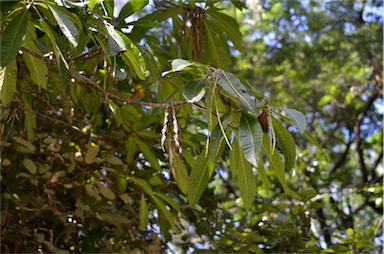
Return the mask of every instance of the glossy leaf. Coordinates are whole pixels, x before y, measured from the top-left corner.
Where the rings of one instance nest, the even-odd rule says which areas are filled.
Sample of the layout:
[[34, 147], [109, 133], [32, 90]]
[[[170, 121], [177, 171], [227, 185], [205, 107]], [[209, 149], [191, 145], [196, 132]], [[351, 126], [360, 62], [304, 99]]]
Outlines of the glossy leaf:
[[303, 113], [300, 112], [294, 109], [285, 108], [284, 110], [283, 108], [283, 112], [285, 112], [287, 116], [291, 121], [292, 125], [302, 134], [305, 132], [307, 124], [306, 118]]
[[273, 129], [274, 127], [275, 134], [280, 145], [282, 151], [284, 155], [285, 166], [288, 172], [291, 170], [295, 163], [296, 155], [296, 145], [294, 139], [290, 133], [280, 122], [280, 121], [273, 117], [272, 116]]
[[277, 177], [283, 188], [285, 193], [287, 191], [286, 176], [285, 167], [282, 161], [282, 159], [279, 153], [276, 148], [275, 146], [273, 150], [272, 149], [269, 138], [266, 133], [264, 133], [263, 138], [262, 144], [263, 150], [267, 158], [271, 168], [275, 171]]
[[210, 158], [205, 156], [205, 150], [199, 156], [192, 167], [192, 169], [189, 177], [188, 190], [188, 199], [191, 205], [197, 204], [209, 181], [214, 169], [214, 164], [208, 159]]
[[235, 142], [233, 146], [233, 155], [230, 161], [230, 166], [233, 171], [237, 173], [237, 182], [240, 190], [240, 194], [242, 199], [244, 203], [244, 207], [249, 210], [253, 203], [254, 199], [256, 195], [256, 179], [254, 174], [252, 170], [252, 166], [245, 158], [242, 150], [239, 143]]
[[194, 81], [187, 83], [183, 91], [183, 94], [184, 98], [192, 102], [197, 102], [201, 100], [204, 97], [207, 85], [207, 83], [203, 80], [197, 80], [199, 81]]
[[8, 65], [4, 67], [0, 67], [0, 99], [3, 106], [5, 106], [9, 103], [10, 103], [13, 98], [16, 89], [17, 77], [17, 67], [16, 60], [12, 60]]
[[108, 44], [108, 46], [112, 46], [117, 48], [116, 49], [110, 48], [109, 47], [109, 52], [111, 56], [115, 56], [116, 55], [120, 52], [123, 52], [127, 50], [127, 46], [124, 39], [122, 38], [121, 33], [118, 33], [112, 25], [106, 21], [104, 21], [105, 30], [109, 37]]
[[262, 136], [263, 132], [259, 122], [254, 118], [245, 114], [243, 114], [241, 118], [239, 129], [239, 139], [241, 147], [244, 153], [245, 158], [254, 166], [257, 167], [258, 163], [260, 150], [262, 145]]
[[77, 42], [80, 32], [81, 27], [81, 22], [77, 16], [69, 12], [65, 9], [62, 7], [53, 4], [49, 4], [48, 6], [56, 20], [61, 30], [68, 40], [73, 46], [73, 47], [77, 47], [78, 45], [78, 40]]
[[18, 15], [14, 17], [4, 30], [1, 36], [0, 47], [0, 66], [3, 67], [7, 66], [17, 55], [22, 44], [24, 36], [26, 32], [27, 26], [27, 17], [28, 11], [24, 8]]
[[144, 193], [141, 193], [140, 207], [139, 214], [139, 227], [142, 229], [146, 229], [147, 226], [149, 221], [148, 205], [147, 204]]

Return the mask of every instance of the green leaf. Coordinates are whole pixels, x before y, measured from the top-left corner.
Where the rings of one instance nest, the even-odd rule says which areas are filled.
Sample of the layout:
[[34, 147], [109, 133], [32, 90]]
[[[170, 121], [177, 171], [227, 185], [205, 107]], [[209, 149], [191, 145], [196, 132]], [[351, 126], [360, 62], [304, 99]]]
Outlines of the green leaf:
[[175, 228], [174, 221], [175, 220], [173, 215], [171, 213], [167, 208], [163, 201], [154, 195], [151, 195], [150, 197], [154, 202], [159, 212], [159, 217], [160, 217], [164, 216], [167, 220], [172, 229], [174, 229]]
[[[31, 55], [27, 53], [23, 53], [23, 58], [25, 62], [27, 68], [30, 74], [32, 81], [40, 88], [46, 89], [48, 80], [48, 68], [46, 62], [36, 58]], [[27, 48], [40, 55], [42, 55], [42, 53], [38, 47], [35, 42], [36, 40], [36, 36], [35, 29], [33, 25], [28, 25], [27, 33], [26, 34], [26, 38], [24, 41], [24, 47]]]
[[32, 108], [29, 102], [26, 97], [26, 96], [23, 95], [24, 105], [27, 110], [25, 112], [25, 126], [27, 133], [27, 139], [30, 140], [35, 136], [36, 124], [36, 117], [34, 113], [32, 112]]
[[206, 12], [211, 18], [216, 25], [227, 34], [228, 37], [232, 42], [237, 49], [241, 52], [243, 52], [243, 37], [240, 31], [239, 26], [239, 25], [235, 19], [229, 16], [219, 12], [213, 9], [208, 9]]
[[[127, 50], [127, 46], [124, 39], [121, 37], [122, 33], [118, 33], [112, 25], [106, 21], [104, 21], [105, 30], [109, 37], [108, 44], [108, 46], [115, 45], [117, 46], [117, 49], [113, 50], [114, 49], [109, 48], [109, 52], [111, 56], [115, 56], [116, 55], [120, 52], [125, 51]], [[111, 41], [115, 43], [116, 44], [112, 44]], [[128, 39], [129, 44], [131, 44], [129, 40]]]
[[204, 97], [207, 85], [206, 81], [204, 80], [198, 80], [196, 81], [192, 81], [186, 84], [185, 88], [184, 86], [183, 94], [184, 98], [188, 100], [193, 102], [197, 102], [201, 100]]
[[123, 161], [119, 158], [114, 155], [110, 154], [107, 154], [105, 157], [105, 161], [113, 165], [124, 165]]
[[141, 80], [145, 80], [145, 77], [144, 72], [145, 66], [143, 69], [142, 67], [139, 60], [139, 56], [133, 54], [135, 53], [133, 49], [135, 46], [130, 40], [127, 36], [120, 32], [118, 32], [119, 35], [123, 40], [126, 46], [126, 51], [122, 54], [122, 58], [125, 63], [130, 67], [131, 67], [136, 74]]
[[41, 16], [40, 20], [43, 30], [48, 36], [50, 40], [55, 53], [58, 69], [59, 69], [60, 79], [63, 87], [66, 87], [69, 82], [69, 78], [70, 76], [68, 63], [66, 61], [61, 51], [56, 42], [56, 39], [48, 23], [44, 20], [42, 16]]
[[239, 138], [241, 147], [244, 153], [245, 158], [254, 166], [257, 167], [259, 156], [260, 151], [262, 144], [262, 136], [263, 132], [259, 122], [254, 118], [245, 114], [243, 114], [241, 118], [239, 129]]
[[193, 64], [195, 63], [182, 59], [175, 59], [171, 62], [172, 70], [175, 72], [177, 72], [182, 70], [189, 66], [195, 65]]
[[77, 47], [78, 46], [78, 42], [77, 41], [80, 33], [81, 27], [81, 22], [77, 16], [71, 13], [64, 8], [56, 5], [54, 4], [48, 4], [48, 6], [56, 20], [61, 30], [66, 37], [73, 46], [73, 47]]
[[[161, 22], [173, 16], [174, 16], [178, 15], [182, 13], [182, 9], [178, 7], [170, 7], [172, 8], [168, 8], [165, 10], [160, 10], [152, 12], [152, 13], [147, 15], [140, 19], [139, 20], [139, 21], [146, 20]], [[143, 26], [137, 26], [139, 27], [134, 27], [134, 28], [131, 32], [130, 36], [136, 40], [136, 41], [140, 41], [145, 34], [151, 27]]]
[[226, 40], [221, 36], [217, 33], [217, 30], [212, 22], [207, 21], [205, 22], [206, 28], [206, 37], [207, 47], [205, 50], [207, 54], [209, 52], [211, 59], [208, 60], [211, 60], [216, 67], [223, 69], [227, 69], [228, 66], [230, 62], [230, 55], [228, 46]]
[[191, 173], [189, 178], [188, 189], [188, 199], [191, 205], [195, 205], [199, 200], [207, 185], [213, 172], [214, 166], [213, 162], [208, 159], [210, 158], [205, 156], [205, 151], [203, 151], [194, 163], [192, 167]]
[[87, 3], [88, 7], [88, 9], [91, 13], [95, 5], [100, 3], [102, 0], [88, 0], [88, 5]]
[[170, 205], [174, 210], [179, 211], [180, 211], [179, 205], [178, 205], [176, 201], [169, 196], [164, 193], [158, 192], [154, 192], [154, 194], [162, 199]]
[[12, 137], [12, 138], [16, 144], [22, 146], [28, 154], [29, 153], [35, 153], [36, 149], [36, 147], [31, 143], [19, 137]]
[[248, 93], [246, 87], [242, 84], [240, 80], [235, 74], [227, 72], [222, 71], [221, 73], [220, 71], [218, 82], [221, 87], [231, 95], [240, 100], [240, 102], [244, 108], [245, 109], [249, 111], [254, 112], [255, 110], [253, 106], [254, 102], [251, 97]]
[[288, 172], [291, 170], [295, 163], [296, 155], [296, 147], [294, 139], [291, 134], [280, 122], [280, 121], [273, 117], [271, 118], [276, 137], [281, 147], [281, 149], [284, 155], [285, 162], [285, 166]]
[[120, 22], [129, 16], [138, 11], [142, 9], [147, 5], [149, 1], [147, 0], [130, 0], [121, 10], [117, 19], [116, 18], [116, 22]]
[[141, 152], [142, 152], [148, 161], [154, 169], [159, 170], [161, 169], [157, 158], [155, 155], [146, 143], [140, 139], [139, 138], [135, 138], [134, 140], [139, 147]]
[[31, 159], [27, 158], [23, 160], [23, 165], [29, 172], [29, 173], [33, 175], [37, 173], [37, 167], [36, 165]]
[[101, 195], [110, 200], [115, 200], [116, 198], [116, 197], [113, 191], [108, 187], [99, 181], [96, 181], [96, 183], [100, 192]]
[[149, 220], [148, 207], [147, 202], [146, 202], [144, 193], [141, 193], [140, 207], [139, 214], [139, 225], [140, 229], [141, 229], [145, 230], [148, 224]]
[[256, 179], [254, 174], [252, 170], [252, 165], [246, 160], [240, 147], [239, 141], [233, 144], [233, 152], [234, 156], [232, 156], [232, 160], [230, 161], [230, 165], [233, 171], [237, 171], [237, 182], [240, 190], [240, 194], [245, 206], [246, 210], [249, 210], [253, 203], [254, 199], [256, 195]]
[[101, 201], [102, 199], [100, 195], [99, 195], [95, 186], [91, 184], [85, 184], [84, 187], [86, 191], [86, 192], [89, 196], [94, 198], [97, 201]]
[[27, 9], [23, 9], [19, 14], [12, 19], [12, 20], [4, 30], [1, 37], [0, 48], [0, 66], [3, 67], [7, 66], [11, 60], [15, 58], [18, 53], [23, 41], [24, 36], [26, 32], [27, 26], [27, 21], [28, 13]]
[[15, 59], [8, 64], [8, 65], [4, 67], [0, 67], [0, 97], [1, 103], [4, 107], [5, 106], [9, 103], [10, 103], [13, 98], [16, 89], [17, 79], [17, 64]]
[[307, 124], [306, 118], [303, 113], [293, 109], [286, 108], [282, 110], [285, 112], [288, 118], [289, 119], [290, 119], [293, 126], [302, 134], [305, 132]]
[[131, 176], [128, 178], [137, 185], [141, 187], [147, 195], [152, 196], [153, 196], [153, 192], [152, 189], [148, 183], [148, 182], [140, 178], [135, 177]]
[[130, 224], [131, 222], [128, 218], [120, 214], [118, 213], [120, 212], [116, 212], [114, 213], [104, 213], [96, 214], [96, 216], [99, 220], [104, 221], [108, 223], [116, 225], [125, 224]]
[[257, 167], [257, 171], [261, 179], [266, 190], [269, 196], [270, 184], [270, 183], [265, 170], [263, 161], [262, 156], [262, 151], [260, 151], [260, 159]]
[[179, 188], [182, 192], [183, 194], [187, 194], [188, 188], [188, 172], [183, 162], [177, 153], [173, 152], [173, 164], [175, 171], [176, 179], [175, 179], [177, 184]]
[[285, 193], [287, 192], [287, 186], [285, 176], [285, 167], [282, 161], [282, 159], [279, 153], [276, 148], [275, 146], [273, 150], [271, 148], [271, 143], [266, 133], [265, 134], [264, 132], [262, 145], [264, 153], [265, 153], [268, 160], [271, 168], [275, 171], [276, 175], [280, 182], [283, 188]]
[[100, 149], [100, 147], [99, 145], [92, 142], [91, 141], [88, 145], [88, 149], [85, 154], [84, 159], [85, 163], [90, 164], [94, 163], [96, 159]]
[[303, 135], [304, 135], [304, 137], [319, 149], [323, 154], [325, 158], [327, 158], [326, 154], [322, 147], [321, 146], [318, 142], [316, 138], [314, 137], [306, 130]]

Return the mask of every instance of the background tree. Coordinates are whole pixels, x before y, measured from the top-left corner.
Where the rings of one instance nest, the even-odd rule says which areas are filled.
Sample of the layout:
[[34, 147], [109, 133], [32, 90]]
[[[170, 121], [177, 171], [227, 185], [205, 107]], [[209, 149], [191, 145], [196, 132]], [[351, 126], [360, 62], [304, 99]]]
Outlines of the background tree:
[[[382, 56], [374, 53], [382, 50], [380, 6], [378, 2], [349, 3], [342, 7], [336, 3], [255, 1], [257, 9], [238, 1], [128, 1], [119, 12], [112, 1], [1, 1], [0, 85], [2, 109], [1, 148], [1, 252], [162, 252], [171, 250], [175, 252], [291, 252], [348, 251], [381, 250], [380, 226], [382, 205], [382, 153], [381, 96]], [[301, 113], [291, 108], [305, 111], [309, 124]]]

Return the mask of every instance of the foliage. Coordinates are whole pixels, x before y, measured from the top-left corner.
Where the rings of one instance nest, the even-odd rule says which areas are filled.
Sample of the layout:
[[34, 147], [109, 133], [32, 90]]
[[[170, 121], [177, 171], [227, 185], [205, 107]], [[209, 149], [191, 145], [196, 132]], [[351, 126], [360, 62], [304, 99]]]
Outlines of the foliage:
[[[292, 48], [314, 50], [308, 61], [320, 59], [324, 45], [303, 45], [293, 40], [281, 52], [272, 46], [263, 43], [249, 44], [248, 54], [254, 49], [258, 56], [260, 48], [270, 55], [257, 61], [260, 68], [251, 71], [245, 62], [250, 60], [246, 57], [233, 58], [230, 53], [244, 52], [242, 33], [253, 35], [235, 19], [233, 13], [247, 12], [245, 5], [239, 1], [178, 2], [164, 1], [129, 1], [116, 16], [114, 1], [2, 1], [1, 6], [0, 86], [2, 107], [1, 176], [1, 196], [2, 252], [151, 252], [176, 251], [267, 252], [296, 251], [317, 252], [327, 243], [328, 251], [359, 250], [375, 248], [364, 240], [364, 230], [371, 236], [376, 235], [374, 226], [366, 227], [366, 220], [377, 220], [381, 203], [372, 205], [373, 199], [381, 194], [378, 166], [382, 155], [376, 150], [381, 137], [376, 130], [362, 135], [361, 123], [377, 110], [370, 101], [369, 90], [361, 92], [362, 101], [353, 112], [361, 112], [347, 120], [329, 122], [324, 110], [294, 94], [287, 96], [284, 81], [298, 83], [297, 87], [288, 91], [310, 94], [318, 82], [332, 78], [328, 89], [334, 89], [335, 97], [327, 101], [326, 94], [307, 97], [328, 106], [333, 99], [338, 102], [343, 94], [337, 88], [344, 75], [351, 74], [350, 81], [377, 87], [376, 83], [366, 82], [364, 65], [358, 81], [354, 81], [356, 69], [348, 69], [350, 64], [324, 60], [320, 62], [324, 69], [342, 66], [343, 76], [337, 77], [305, 68], [297, 69], [290, 64], [304, 64], [292, 54]], [[357, 176], [359, 185], [341, 178], [319, 173], [309, 179], [308, 169], [311, 164], [325, 168], [343, 151], [337, 136], [343, 139], [350, 137], [348, 150], [354, 141], [360, 159], [373, 150], [374, 176], [360, 179], [368, 169]], [[331, 208], [328, 221], [340, 214], [347, 216], [339, 207], [346, 202], [344, 196], [321, 198], [325, 190], [331, 191], [334, 182], [338, 191], [351, 186], [360, 192], [350, 198], [367, 200], [359, 210], [365, 212], [354, 229], [353, 221], [346, 232], [338, 223], [334, 230], [340, 242], [332, 241], [323, 205]], [[275, 25], [274, 18], [289, 17], [290, 2], [284, 4], [266, 3], [265, 20], [258, 25], [266, 32], [273, 28], [278, 32], [283, 22]], [[357, 164], [347, 152], [334, 171], [345, 171]], [[314, 131], [322, 141], [339, 148], [324, 151], [307, 129]], [[339, 122], [342, 132], [328, 138], [330, 124]], [[260, 87], [259, 83], [270, 85], [270, 80], [287, 71], [288, 75], [269, 87]], [[321, 236], [310, 230], [311, 222], [320, 222]], [[308, 111], [309, 129], [304, 114], [292, 108]], [[316, 39], [324, 43], [332, 37], [327, 35]], [[332, 159], [318, 161], [322, 152]], [[301, 14], [309, 18], [317, 12]], [[246, 79], [233, 73], [246, 73]], [[375, 116], [370, 118], [374, 125], [378, 120]], [[300, 148], [297, 155], [295, 139]], [[367, 134], [367, 143], [361, 140]], [[279, 62], [283, 55], [286, 62]]]

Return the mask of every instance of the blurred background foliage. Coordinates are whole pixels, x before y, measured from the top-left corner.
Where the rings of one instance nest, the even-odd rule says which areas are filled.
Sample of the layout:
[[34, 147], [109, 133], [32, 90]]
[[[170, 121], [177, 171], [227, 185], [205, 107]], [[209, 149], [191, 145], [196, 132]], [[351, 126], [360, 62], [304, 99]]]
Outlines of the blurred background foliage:
[[[241, 1], [92, 1], [5, 1], [1, 3], [1, 30], [3, 35], [15, 19], [21, 24], [26, 16], [25, 33], [22, 54], [15, 50], [16, 60], [2, 56], [1, 66], [7, 66], [7, 72], [17, 74], [17, 82], [2, 76], [3, 84], [15, 83], [15, 96], [2, 86], [1, 135], [1, 251], [5, 253], [30, 252], [110, 252], [133, 253], [183, 252], [268, 253], [298, 252], [317, 253], [369, 252], [381, 253], [383, 249], [383, 135], [382, 45], [383, 32], [382, 1], [369, 0], [323, 1], [310, 0], [294, 1], [253, 0]], [[197, 155], [204, 153], [209, 117], [203, 110], [195, 110], [189, 104], [177, 108], [178, 123], [182, 129], [181, 143], [184, 150], [180, 158], [171, 146], [162, 151], [160, 141], [164, 120], [164, 109], [138, 103], [124, 103], [118, 98], [101, 93], [105, 89], [136, 102], [159, 103], [184, 100], [182, 91], [185, 83], [200, 77], [201, 72], [174, 73], [162, 79], [160, 74], [172, 68], [170, 60], [178, 58], [199, 62], [243, 76], [255, 89], [265, 94], [271, 106], [293, 108], [305, 113], [308, 123], [307, 129], [321, 143], [322, 151], [302, 137], [292, 125], [286, 125], [295, 138], [297, 149], [296, 163], [287, 178], [287, 190], [285, 194], [279, 180], [266, 162], [269, 189], [260, 174], [256, 174], [256, 196], [250, 209], [245, 210], [236, 178], [230, 168], [231, 150], [222, 148], [215, 165], [215, 170], [198, 204], [191, 207], [185, 194], [186, 181], [172, 178], [172, 169], [189, 174]], [[223, 98], [219, 109], [228, 112], [235, 111], [227, 98]], [[66, 17], [73, 25], [68, 33], [61, 28], [69, 21], [57, 17]], [[175, 155], [174, 166], [169, 163], [170, 153]], [[122, 51], [120, 37], [127, 47]]]

